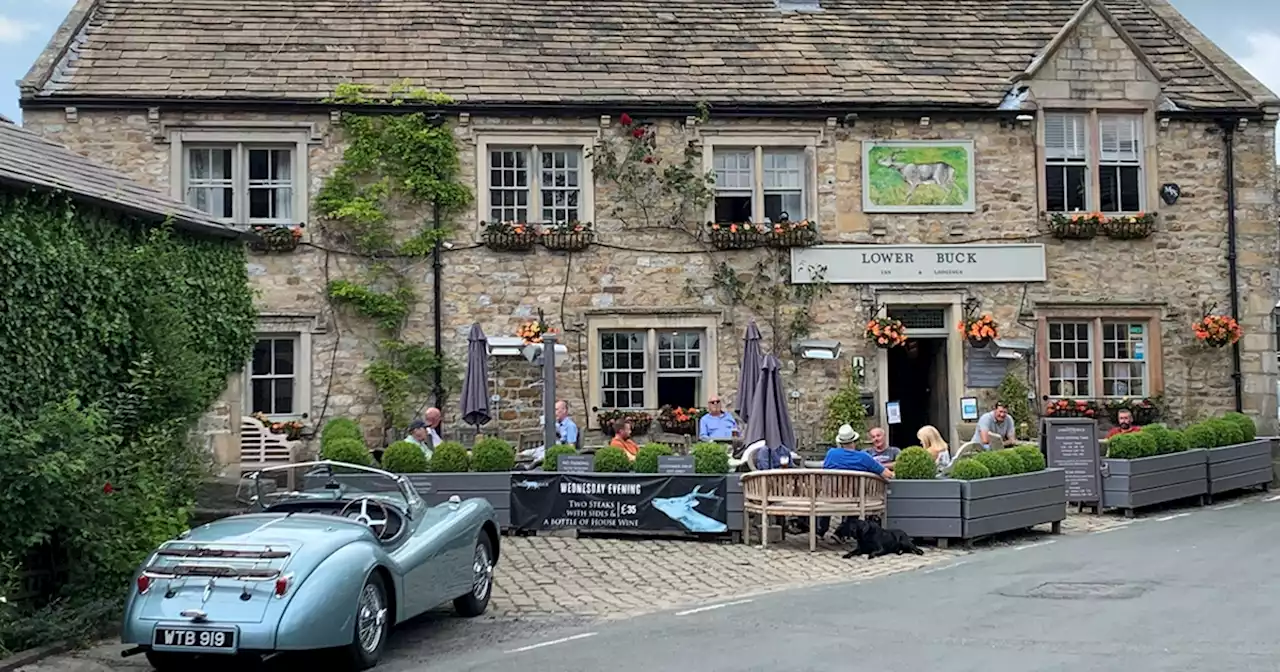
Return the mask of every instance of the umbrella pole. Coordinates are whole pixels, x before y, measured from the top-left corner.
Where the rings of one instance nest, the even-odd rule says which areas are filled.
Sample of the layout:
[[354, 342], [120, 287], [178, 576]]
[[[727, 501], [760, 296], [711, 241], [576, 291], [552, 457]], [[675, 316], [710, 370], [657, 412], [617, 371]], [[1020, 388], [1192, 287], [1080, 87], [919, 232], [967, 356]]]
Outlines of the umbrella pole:
[[555, 370], [555, 351], [556, 339], [554, 334], [543, 334], [543, 354], [542, 358], [543, 370], [543, 379], [544, 447], [548, 448], [556, 444], [557, 440], [555, 417], [556, 389]]

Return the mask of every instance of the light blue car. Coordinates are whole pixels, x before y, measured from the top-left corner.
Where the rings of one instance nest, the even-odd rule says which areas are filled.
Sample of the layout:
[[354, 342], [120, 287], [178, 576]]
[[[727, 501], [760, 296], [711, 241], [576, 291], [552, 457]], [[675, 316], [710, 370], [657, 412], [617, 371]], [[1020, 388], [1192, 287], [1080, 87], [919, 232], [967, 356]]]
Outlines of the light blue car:
[[486, 499], [452, 499], [429, 507], [406, 478], [373, 468], [323, 461], [269, 468], [252, 475], [254, 512], [210, 522], [160, 546], [140, 567], [125, 610], [122, 641], [133, 646], [124, 655], [144, 654], [156, 670], [184, 670], [201, 661], [235, 663], [241, 658], [267, 658], [283, 652], [334, 649], [324, 669], [366, 669], [378, 664], [392, 627], [451, 600], [460, 616], [475, 617], [487, 610], [499, 551], [499, 525], [493, 508]]

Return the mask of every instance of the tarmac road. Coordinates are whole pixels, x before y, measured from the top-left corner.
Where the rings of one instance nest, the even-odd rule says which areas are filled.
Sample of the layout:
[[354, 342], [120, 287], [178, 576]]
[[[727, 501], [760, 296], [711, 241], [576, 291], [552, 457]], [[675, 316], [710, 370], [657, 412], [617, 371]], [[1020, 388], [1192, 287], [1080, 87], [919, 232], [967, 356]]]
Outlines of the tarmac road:
[[1280, 501], [1256, 501], [1143, 520], [1118, 530], [971, 555], [951, 564], [864, 582], [782, 593], [730, 603], [609, 623], [539, 632], [535, 637], [465, 651], [443, 652], [411, 662], [393, 655], [385, 670], [611, 672], [826, 671], [841, 669], [958, 672], [1102, 671], [1133, 672], [1218, 670], [1275, 672], [1280, 666], [1279, 618]]

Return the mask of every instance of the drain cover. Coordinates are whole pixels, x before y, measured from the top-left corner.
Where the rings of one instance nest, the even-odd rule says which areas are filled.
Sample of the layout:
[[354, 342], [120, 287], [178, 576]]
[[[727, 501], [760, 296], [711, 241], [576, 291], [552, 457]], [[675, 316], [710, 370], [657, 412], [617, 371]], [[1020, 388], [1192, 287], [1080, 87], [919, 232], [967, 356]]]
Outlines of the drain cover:
[[1039, 584], [1028, 589], [1004, 591], [1000, 593], [1007, 596], [1043, 599], [1076, 600], [1100, 600], [1133, 599], [1149, 591], [1149, 586], [1137, 583], [1121, 582], [1048, 582]]

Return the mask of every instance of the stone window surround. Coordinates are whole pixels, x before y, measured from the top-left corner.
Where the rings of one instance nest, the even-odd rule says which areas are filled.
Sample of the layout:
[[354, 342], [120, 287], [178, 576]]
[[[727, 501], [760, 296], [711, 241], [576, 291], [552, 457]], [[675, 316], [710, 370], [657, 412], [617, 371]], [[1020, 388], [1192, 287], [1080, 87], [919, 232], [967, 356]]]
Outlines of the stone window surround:
[[[586, 127], [560, 128], [538, 127], [534, 129], [505, 127], [492, 129], [474, 129], [477, 206], [477, 223], [488, 220], [491, 208], [489, 189], [489, 152], [491, 147], [534, 149], [540, 146], [581, 148], [579, 220], [585, 222], [595, 222], [595, 182], [592, 157], [599, 135], [599, 129]], [[538, 173], [530, 163], [530, 189], [529, 212], [540, 217], [541, 206], [537, 198]]]
[[1049, 393], [1048, 322], [1076, 320], [1090, 323], [1090, 371], [1091, 393], [1088, 398], [1103, 399], [1102, 323], [1107, 322], [1140, 323], [1146, 325], [1146, 374], [1147, 387], [1143, 395], [1148, 398], [1162, 394], [1164, 387], [1162, 364], [1163, 354], [1161, 322], [1164, 310], [1162, 306], [1123, 304], [1080, 304], [1068, 306], [1038, 306], [1035, 313], [1037, 326], [1036, 343], [1037, 400]]
[[1099, 116], [1128, 115], [1140, 116], [1142, 133], [1140, 159], [1141, 180], [1143, 184], [1140, 207], [1146, 210], [1158, 201], [1158, 130], [1154, 106], [1140, 107], [1129, 101], [1092, 101], [1088, 102], [1048, 100], [1041, 102], [1041, 109], [1037, 117], [1036, 147], [1037, 159], [1037, 185], [1039, 210], [1048, 211], [1046, 187], [1044, 175], [1046, 162], [1045, 133], [1045, 115], [1057, 113], [1082, 114], [1086, 117], [1087, 170], [1088, 181], [1086, 188], [1088, 212], [1099, 210], [1101, 194], [1101, 184], [1099, 175], [1100, 155], [1100, 139]]
[[[185, 148], [190, 145], [237, 145], [291, 148], [293, 156], [293, 225], [304, 225], [309, 215], [309, 145], [318, 142], [314, 126], [309, 123], [279, 124], [256, 124], [248, 122], [195, 122], [181, 125], [166, 125], [161, 135], [170, 144], [170, 194], [176, 200], [186, 203], [185, 184]], [[242, 218], [247, 224], [247, 211]]]
[[[600, 387], [601, 375], [599, 356], [600, 331], [628, 330], [649, 332], [646, 341], [646, 399], [656, 400], [657, 375], [656, 358], [656, 330], [703, 330], [702, 394], [704, 398], [714, 391], [718, 392], [718, 330], [723, 318], [719, 312], [676, 312], [656, 310], [587, 314], [587, 351], [588, 393], [586, 426], [591, 429], [601, 429], [591, 409], [600, 407], [601, 395]], [[657, 408], [638, 409], [653, 413]]]
[[[755, 194], [763, 195], [763, 152], [764, 148], [786, 150], [801, 150], [805, 157], [803, 192], [807, 218], [817, 225], [819, 208], [818, 187], [817, 147], [823, 143], [823, 133], [817, 130], [811, 131], [770, 129], [712, 130], [703, 128], [698, 130], [702, 148], [702, 161], [704, 174], [714, 170], [714, 152], [717, 147], [727, 149], [754, 149]], [[764, 218], [764, 198], [752, 198], [755, 222], [762, 222]], [[705, 221], [715, 221], [715, 203], [713, 198], [706, 210]]]
[[[309, 417], [313, 400], [313, 334], [324, 333], [318, 317], [312, 315], [259, 313], [254, 340], [266, 338], [282, 338], [294, 340], [296, 345], [294, 404], [296, 412], [290, 415], [268, 416], [273, 420], [297, 420]], [[252, 413], [252, 370], [250, 361], [243, 369], [243, 412], [247, 415]]]

